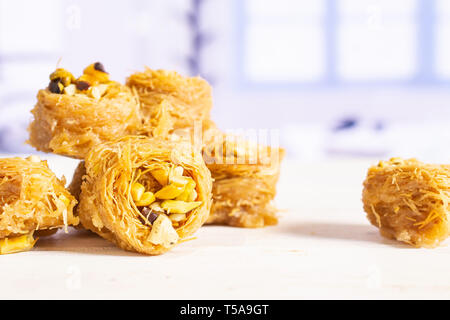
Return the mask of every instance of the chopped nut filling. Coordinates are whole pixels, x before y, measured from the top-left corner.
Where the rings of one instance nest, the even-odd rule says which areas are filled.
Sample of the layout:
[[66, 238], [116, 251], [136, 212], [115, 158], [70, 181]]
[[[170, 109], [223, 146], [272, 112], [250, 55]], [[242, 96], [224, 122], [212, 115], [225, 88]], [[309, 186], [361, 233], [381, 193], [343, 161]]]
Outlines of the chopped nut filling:
[[161, 205], [163, 209], [170, 213], [180, 214], [184, 214], [198, 207], [201, 203], [202, 202], [189, 202], [173, 200], [164, 200]]
[[191, 177], [185, 174], [185, 170], [180, 166], [174, 166], [169, 169], [165, 168], [161, 168], [148, 170], [144, 168], [142, 170], [145, 174], [138, 173], [137, 181], [133, 182], [130, 188], [130, 195], [140, 213], [139, 218], [144, 224], [151, 225], [151, 229], [148, 241], [154, 244], [160, 244], [166, 247], [172, 245], [178, 241], [178, 237], [175, 228], [183, 225], [188, 218], [190, 212], [200, 206], [203, 202], [197, 201], [198, 195], [196, 189], [196, 183]]
[[69, 71], [61, 68], [56, 69], [50, 76], [50, 82], [48, 88], [49, 91], [56, 94], [65, 94], [71, 96], [78, 94], [84, 94], [97, 100], [107, 93], [108, 86], [111, 82], [109, 78], [109, 74], [105, 71], [103, 64], [97, 62], [84, 69], [83, 73], [79, 78], [75, 78]]
[[49, 90], [53, 93], [59, 94], [63, 92], [64, 88], [64, 86], [60, 81], [59, 79], [55, 80], [52, 80], [49, 85]]
[[153, 212], [151, 213], [150, 213], [149, 217], [149, 221], [152, 225], [157, 218], [158, 218], [159, 214], [158, 214], [154, 212]]
[[78, 91], [83, 91], [87, 90], [90, 86], [89, 82], [80, 80], [77, 80], [76, 85], [76, 89], [80, 90]]
[[[154, 224], [153, 223], [157, 218], [159, 214], [153, 211], [151, 208], [147, 207], [143, 207], [141, 210], [142, 215], [144, 215], [148, 222], [149, 220], [150, 224]], [[162, 213], [164, 212], [159, 212]]]
[[77, 89], [76, 85], [72, 84], [68, 85], [68, 86], [64, 88], [64, 93], [71, 96], [75, 94]]
[[177, 243], [179, 239], [179, 237], [176, 231], [172, 226], [172, 222], [166, 215], [162, 214], [157, 217], [157, 218], [154, 222], [149, 236], [147, 240], [152, 243], [158, 245], [162, 245], [165, 247], [169, 247]]
[[50, 76], [50, 80], [53, 81], [57, 81], [61, 82], [63, 86], [67, 86], [73, 82], [75, 81], [75, 79], [73, 75], [71, 73], [64, 69], [60, 68], [57, 68]]
[[94, 65], [94, 69], [98, 71], [100, 71], [104, 73], [108, 73], [105, 70], [105, 69], [102, 63], [98, 62], [97, 61]]

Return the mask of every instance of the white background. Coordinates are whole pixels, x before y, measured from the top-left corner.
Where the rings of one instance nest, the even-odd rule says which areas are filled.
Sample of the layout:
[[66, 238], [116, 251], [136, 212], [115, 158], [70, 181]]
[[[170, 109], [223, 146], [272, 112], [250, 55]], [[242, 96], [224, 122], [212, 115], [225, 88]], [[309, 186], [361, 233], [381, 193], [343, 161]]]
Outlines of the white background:
[[[259, 128], [280, 130], [281, 142], [288, 150], [288, 157], [317, 159], [331, 154], [362, 155], [369, 153], [383, 158], [391, 155], [414, 156], [427, 160], [443, 162], [448, 161], [450, 106], [450, 45], [448, 41], [450, 14], [449, 0], [403, 0], [399, 1], [353, 0], [282, 1], [262, 0], [204, 0], [197, 15], [199, 20], [199, 31], [209, 39], [203, 46], [198, 57], [201, 67], [200, 73], [212, 82], [214, 90], [213, 118], [221, 128]], [[0, 148], [5, 152], [33, 152], [22, 144], [27, 138], [26, 128], [37, 90], [47, 85], [49, 74], [58, 64], [79, 74], [86, 65], [94, 61], [102, 61], [113, 78], [122, 81], [133, 71], [142, 70], [144, 65], [177, 70], [186, 76], [192, 72], [187, 61], [192, 52], [193, 31], [189, 26], [187, 16], [193, 12], [193, 0], [114, 1], [59, 0], [0, 0]], [[334, 134], [331, 129], [343, 118], [358, 118], [357, 128]], [[424, 44], [423, 29], [428, 29], [429, 41]], [[434, 15], [426, 16], [424, 7], [433, 9]], [[379, 131], [374, 129], [381, 122], [385, 130]], [[425, 76], [421, 68], [423, 64], [429, 67]], [[330, 6], [335, 14], [330, 18]]]

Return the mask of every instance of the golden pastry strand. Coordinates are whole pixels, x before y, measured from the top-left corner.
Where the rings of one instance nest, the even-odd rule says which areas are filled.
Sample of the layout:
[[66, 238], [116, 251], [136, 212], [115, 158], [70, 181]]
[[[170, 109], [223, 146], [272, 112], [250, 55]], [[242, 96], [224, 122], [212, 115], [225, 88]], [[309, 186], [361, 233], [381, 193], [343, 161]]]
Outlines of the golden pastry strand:
[[[212, 180], [200, 154], [192, 151], [189, 145], [141, 136], [127, 136], [111, 142], [101, 144], [91, 150], [81, 166], [85, 166], [85, 174], [82, 178], [79, 204], [77, 211], [84, 227], [93, 231], [124, 249], [152, 255], [164, 253], [176, 245], [180, 240], [193, 234], [207, 219], [211, 206], [211, 190]], [[73, 187], [80, 185], [80, 176], [76, 175], [72, 183]]]
[[138, 95], [143, 119], [143, 125], [142, 132], [149, 136], [167, 137], [175, 130], [193, 128], [195, 122], [203, 121], [209, 119], [212, 106], [212, 90], [207, 81], [199, 77], [185, 77], [173, 71], [161, 70], [154, 70], [147, 68], [142, 72], [137, 72], [131, 75], [127, 80], [127, 85]]
[[51, 152], [80, 159], [84, 158], [90, 148], [99, 143], [111, 140], [124, 135], [134, 134], [140, 130], [142, 123], [140, 115], [139, 102], [137, 98], [128, 87], [109, 79], [109, 75], [101, 63], [97, 62], [85, 68], [83, 73], [80, 77], [76, 78], [67, 70], [60, 68], [56, 69], [50, 76], [50, 82], [47, 88], [39, 91], [37, 97], [37, 103], [32, 111], [34, 118], [29, 127], [30, 136], [28, 143], [40, 151]]
[[389, 238], [404, 242], [416, 247], [435, 247], [450, 235], [450, 165], [436, 165], [426, 164], [414, 159], [405, 160], [400, 158], [393, 158], [388, 161], [382, 161], [368, 170], [367, 177], [364, 182], [363, 199], [364, 209], [370, 222], [375, 226], [379, 228], [382, 235]]
[[68, 225], [75, 225], [79, 224], [79, 219], [73, 215], [73, 208], [78, 201], [64, 188], [64, 180], [59, 180], [48, 167], [46, 161], [41, 161], [37, 156], [32, 156], [26, 159], [18, 158], [0, 158], [0, 254], [12, 253], [31, 249], [35, 242], [32, 234], [36, 231], [52, 231], [58, 228], [63, 228], [67, 231]]
[[[280, 167], [284, 154], [284, 150], [280, 148], [273, 148], [258, 144], [253, 144], [238, 137], [224, 134], [210, 121], [204, 131], [204, 139], [203, 156], [214, 180], [213, 187], [213, 203], [211, 213], [207, 224], [222, 224], [238, 227], [255, 228], [276, 225], [278, 221], [277, 210], [272, 202], [276, 194], [276, 186], [280, 172]], [[241, 143], [236, 142], [240, 139]]]

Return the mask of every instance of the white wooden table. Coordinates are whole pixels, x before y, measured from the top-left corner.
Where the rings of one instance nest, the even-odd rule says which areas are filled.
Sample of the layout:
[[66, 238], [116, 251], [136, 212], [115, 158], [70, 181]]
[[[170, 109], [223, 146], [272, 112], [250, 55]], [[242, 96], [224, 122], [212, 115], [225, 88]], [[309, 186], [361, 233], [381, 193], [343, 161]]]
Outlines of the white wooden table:
[[[152, 257], [122, 251], [110, 243], [86, 231], [72, 231], [67, 235], [61, 231], [53, 237], [39, 240], [33, 251], [17, 254], [0, 256], [0, 298], [71, 298], [222, 299], [381, 298], [450, 298], [450, 248], [444, 245], [436, 249], [415, 249], [380, 237], [376, 228], [370, 226], [361, 207], [361, 186], [367, 168], [374, 160], [336, 160], [317, 163], [297, 163], [284, 161], [276, 205], [284, 209], [278, 226], [255, 230], [212, 226], [203, 227], [196, 235], [198, 239], [181, 244], [165, 255]], [[59, 175], [65, 174], [69, 181], [77, 161], [46, 155], [53, 170]]]

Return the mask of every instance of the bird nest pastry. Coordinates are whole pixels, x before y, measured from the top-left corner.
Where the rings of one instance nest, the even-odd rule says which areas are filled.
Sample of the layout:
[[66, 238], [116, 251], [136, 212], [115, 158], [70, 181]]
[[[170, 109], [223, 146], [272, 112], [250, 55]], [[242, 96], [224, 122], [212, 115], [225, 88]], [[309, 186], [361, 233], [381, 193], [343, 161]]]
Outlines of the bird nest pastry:
[[81, 190], [77, 212], [84, 227], [115, 243], [123, 249], [151, 255], [161, 254], [169, 250], [184, 239], [192, 235], [207, 220], [211, 205], [211, 188], [212, 182], [210, 174], [204, 163], [200, 153], [194, 152], [189, 145], [140, 136], [127, 136], [95, 147], [89, 152], [84, 163], [85, 172], [83, 176], [83, 169], [78, 169], [72, 185], [79, 185], [81, 180]]
[[50, 82], [47, 88], [39, 91], [37, 97], [37, 103], [32, 111], [34, 119], [29, 128], [30, 137], [28, 142], [38, 150], [67, 156], [82, 159], [91, 147], [99, 143], [111, 140], [124, 135], [134, 134], [139, 131], [142, 124], [140, 116], [139, 103], [137, 98], [128, 87], [114, 81], [109, 81], [109, 75], [105, 70], [102, 64], [97, 62], [87, 67], [79, 78], [75, 78], [69, 71], [60, 68], [55, 70], [50, 76]]
[[363, 198], [364, 209], [370, 222], [375, 226], [379, 228], [382, 235], [389, 238], [404, 242], [416, 247], [435, 247], [450, 235], [450, 165], [436, 165], [426, 164], [414, 159], [405, 160], [398, 158], [394, 158], [388, 161], [382, 161], [377, 165], [370, 168], [364, 183]]
[[274, 225], [278, 223], [277, 210], [272, 203], [276, 193], [276, 185], [279, 178], [281, 161], [284, 156], [284, 150], [280, 148], [273, 148], [259, 144], [251, 143], [236, 136], [223, 134], [214, 127], [209, 126], [204, 132], [205, 142], [203, 149], [203, 157], [214, 180], [213, 187], [213, 203], [210, 216], [207, 222], [209, 224], [221, 224], [239, 227], [254, 228]]
[[144, 123], [143, 130], [147, 135], [154, 136], [167, 136], [177, 129], [192, 128], [196, 122], [201, 122], [204, 120], [209, 119], [212, 106], [212, 98], [211, 87], [206, 80], [199, 77], [184, 77], [174, 71], [160, 70], [153, 70], [147, 67], [144, 72], [138, 72], [133, 74], [128, 78], [126, 83], [138, 96], [140, 101], [141, 111]]
[[33, 233], [37, 233], [64, 227], [67, 231], [68, 225], [78, 225], [79, 219], [73, 215], [73, 208], [77, 201], [64, 187], [65, 181], [59, 180], [49, 168], [46, 161], [42, 161], [34, 155], [26, 159], [18, 158], [0, 158], [0, 254], [30, 250], [34, 244]]

